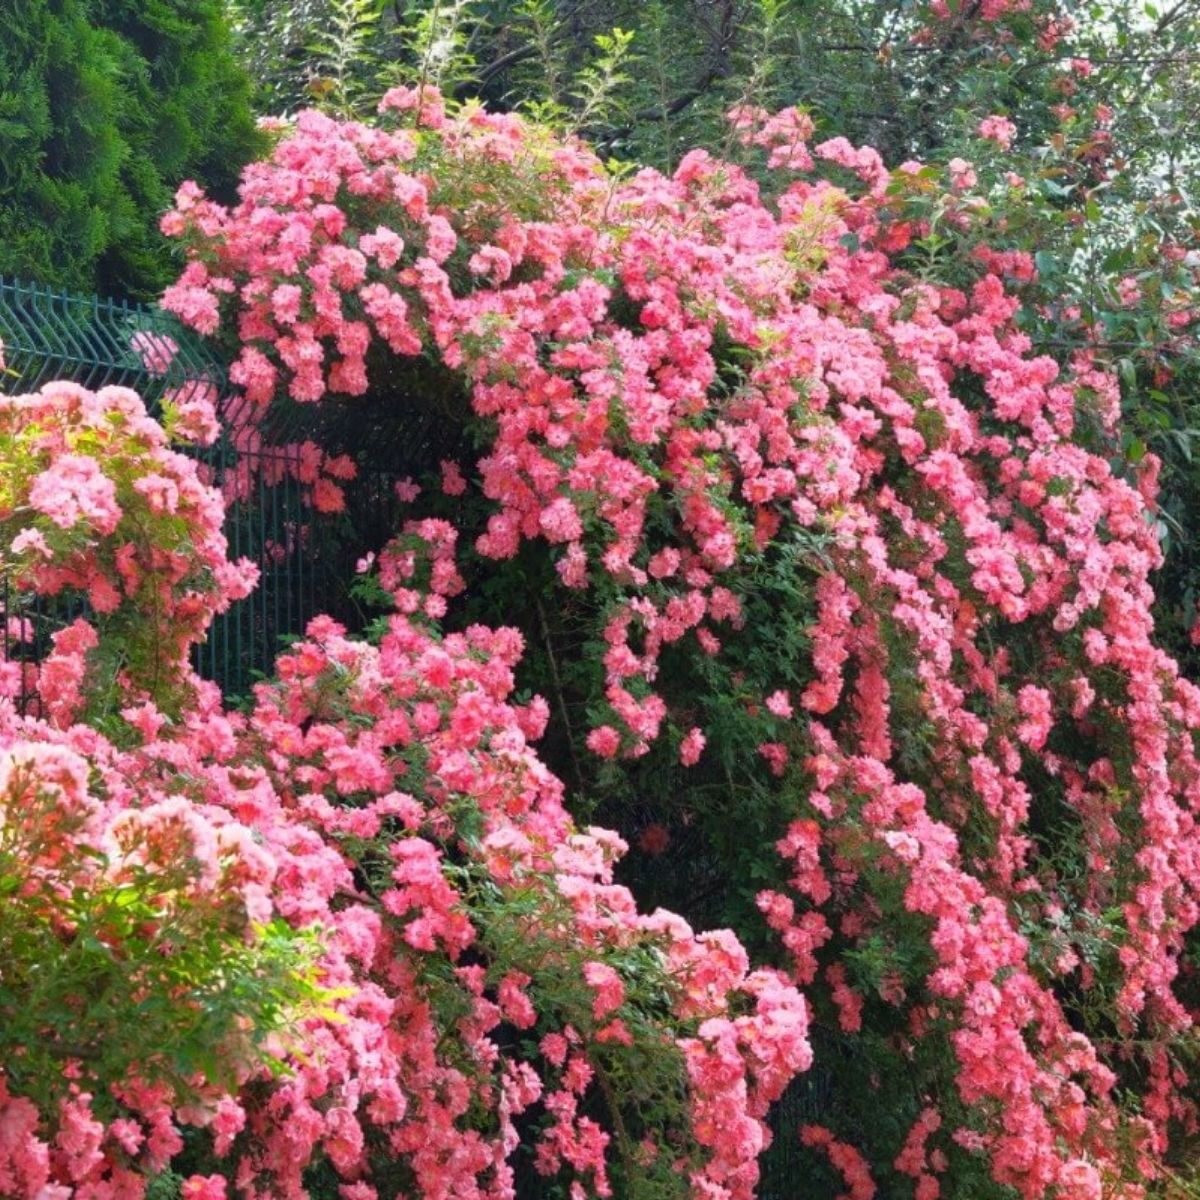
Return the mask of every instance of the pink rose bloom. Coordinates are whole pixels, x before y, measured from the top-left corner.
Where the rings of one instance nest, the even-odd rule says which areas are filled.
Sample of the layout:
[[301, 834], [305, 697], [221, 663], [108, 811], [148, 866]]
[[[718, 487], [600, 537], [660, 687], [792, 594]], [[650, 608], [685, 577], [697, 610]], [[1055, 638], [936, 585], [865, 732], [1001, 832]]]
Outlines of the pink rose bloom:
[[698, 727], [694, 727], [688, 731], [681, 743], [679, 754], [680, 762], [685, 766], [693, 766], [699, 759], [706, 744], [706, 737]]
[[951, 183], [955, 191], [968, 191], [977, 184], [977, 176], [971, 164], [962, 158], [953, 158], [948, 164]]
[[998, 115], [990, 115], [982, 120], [978, 128], [979, 133], [982, 138], [993, 141], [1003, 149], [1009, 149], [1016, 133], [1016, 128], [1012, 121], [1005, 117]]
[[590, 731], [586, 740], [587, 748], [601, 757], [608, 758], [615, 757], [620, 745], [620, 737], [616, 729], [608, 725], [604, 725]]

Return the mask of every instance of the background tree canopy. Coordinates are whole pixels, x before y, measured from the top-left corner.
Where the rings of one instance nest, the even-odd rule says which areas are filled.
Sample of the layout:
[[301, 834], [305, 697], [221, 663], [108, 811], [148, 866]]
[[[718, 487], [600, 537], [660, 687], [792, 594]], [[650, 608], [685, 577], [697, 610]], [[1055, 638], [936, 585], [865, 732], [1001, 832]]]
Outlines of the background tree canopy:
[[0, 272], [78, 289], [139, 296], [154, 294], [170, 277], [173, 265], [156, 224], [178, 182], [192, 176], [225, 193], [256, 147], [248, 76], [233, 55], [222, 0], [13, 0], [6, 8], [0, 56]]

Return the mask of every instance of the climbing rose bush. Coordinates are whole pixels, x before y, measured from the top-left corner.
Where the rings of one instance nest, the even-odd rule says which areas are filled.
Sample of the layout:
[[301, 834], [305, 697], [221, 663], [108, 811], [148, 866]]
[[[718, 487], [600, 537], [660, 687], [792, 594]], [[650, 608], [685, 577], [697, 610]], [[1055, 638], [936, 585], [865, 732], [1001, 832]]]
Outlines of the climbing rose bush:
[[815, 144], [803, 113], [733, 112], [735, 134], [764, 152], [762, 182], [697, 150], [669, 178], [649, 170], [615, 180], [583, 146], [471, 106], [451, 115], [436, 92], [397, 89], [384, 98], [378, 126], [302, 113], [243, 180], [239, 205], [225, 209], [186, 187], [163, 227], [185, 241], [190, 265], [164, 302], [200, 332], [227, 336], [239, 349], [232, 376], [253, 403], [353, 403], [409, 362], [416, 378], [457, 381], [441, 397], [482, 444], [476, 463], [448, 463], [414, 500], [414, 524], [456, 510], [464, 576], [447, 553], [429, 569], [401, 543], [381, 555], [384, 587], [411, 619], [471, 611], [471, 581], [489, 574], [521, 604], [520, 564], [539, 554], [592, 664], [572, 698], [590, 714], [587, 730], [562, 729], [601, 786], [653, 763], [688, 792], [688, 820], [766, 831], [751, 865], [774, 956], [804, 986], [827, 1038], [852, 1048], [833, 1062], [831, 1122], [803, 1132], [815, 1171], [832, 1168], [854, 1194], [1141, 1198], [1163, 1178], [1173, 1138], [1196, 1127], [1188, 1085], [1194, 1001], [1187, 956], [1197, 913], [1198, 691], [1153, 643], [1149, 575], [1157, 565], [1152, 456], [1132, 478], [1115, 455], [1119, 393], [1113, 374], [1087, 349], [1061, 361], [1033, 351], [1011, 289], [1037, 270], [1025, 253], [989, 249], [972, 163], [888, 168], [874, 151], [837, 139]]
[[[520, 633], [478, 626], [445, 636], [398, 613], [371, 643], [320, 617], [257, 689], [252, 712], [223, 712], [217, 691], [188, 672], [187, 651], [249, 573], [224, 559], [219, 500], [129, 392], [58, 386], [4, 401], [14, 465], [5, 482], [0, 568], [10, 577], [14, 622], [26, 621], [25, 601], [74, 589], [99, 613], [66, 629], [33, 679], [35, 716], [0, 702], [0, 893], [6, 897], [0, 1006], [0, 1192], [9, 1197], [140, 1197], [155, 1175], [182, 1176], [183, 1196], [304, 1196], [331, 1183], [353, 1200], [389, 1195], [513, 1197], [515, 1149], [527, 1144], [534, 1174], [559, 1180], [567, 1194], [753, 1196], [770, 1106], [810, 1061], [807, 1005], [782, 971], [753, 967], [730, 932], [697, 933], [672, 913], [642, 914], [611, 873], [625, 846], [614, 833], [575, 826], [563, 805], [563, 787], [530, 748], [546, 723], [545, 701], [511, 702]], [[399, 579], [419, 561], [445, 562], [437, 523], [409, 530], [409, 560], [387, 559]], [[167, 605], [175, 605], [171, 638], [152, 637]]]

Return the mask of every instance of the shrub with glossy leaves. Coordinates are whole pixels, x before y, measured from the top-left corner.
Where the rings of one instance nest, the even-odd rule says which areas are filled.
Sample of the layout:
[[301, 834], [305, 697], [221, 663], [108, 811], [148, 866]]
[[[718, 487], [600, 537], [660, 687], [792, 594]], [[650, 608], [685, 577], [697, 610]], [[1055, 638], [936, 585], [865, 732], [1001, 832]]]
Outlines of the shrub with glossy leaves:
[[[275, 1058], [264, 1042], [322, 999], [308, 972], [315, 945], [272, 917], [268, 898], [274, 866], [247, 829], [162, 778], [122, 773], [128, 765], [101, 738], [60, 738], [40, 722], [13, 723], [6, 717], [0, 739], [0, 891], [6, 907], [0, 942], [5, 967], [0, 984], [0, 1043], [5, 1120], [44, 1132], [58, 1154], [70, 1149], [65, 1131], [75, 1121], [126, 1120], [135, 1114], [167, 1131], [160, 1105], [173, 1098], [180, 1106], [219, 1087], [231, 1088]], [[35, 1194], [54, 1174], [43, 1146], [6, 1140], [0, 1168], [6, 1194]], [[71, 1170], [81, 1182], [99, 1162], [98, 1141]]]

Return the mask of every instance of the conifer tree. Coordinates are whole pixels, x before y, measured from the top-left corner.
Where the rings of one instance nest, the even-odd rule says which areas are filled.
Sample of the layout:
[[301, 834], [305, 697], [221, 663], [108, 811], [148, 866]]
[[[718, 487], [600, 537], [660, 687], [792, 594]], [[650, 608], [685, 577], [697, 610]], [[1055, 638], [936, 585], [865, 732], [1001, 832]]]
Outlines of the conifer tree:
[[175, 186], [185, 178], [202, 178], [219, 193], [229, 190], [241, 165], [253, 154], [256, 143], [247, 78], [231, 52], [222, 0], [196, 0], [185, 5], [168, 0], [11, 0], [0, 45], [0, 273], [76, 289], [139, 296], [154, 294], [172, 274], [171, 254], [157, 230], [158, 216], [168, 205]]

